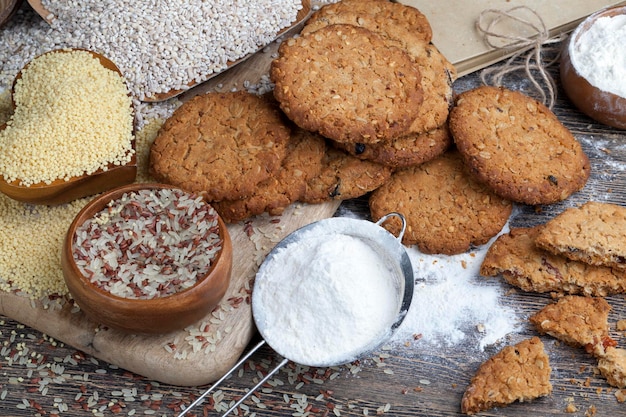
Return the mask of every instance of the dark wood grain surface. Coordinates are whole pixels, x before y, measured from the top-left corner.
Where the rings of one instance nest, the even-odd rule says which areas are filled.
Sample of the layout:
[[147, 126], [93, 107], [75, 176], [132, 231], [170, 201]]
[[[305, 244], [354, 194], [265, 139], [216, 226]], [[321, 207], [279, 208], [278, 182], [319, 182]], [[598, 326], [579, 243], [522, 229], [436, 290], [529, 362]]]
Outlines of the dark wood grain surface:
[[[264, 416], [332, 415], [449, 416], [460, 415], [460, 400], [467, 385], [480, 364], [504, 345], [537, 334], [532, 328], [524, 323], [520, 330], [499, 344], [478, 352], [473, 339], [453, 346], [433, 348], [417, 340], [404, 346], [384, 351], [382, 357], [364, 359], [359, 364], [332, 369], [305, 369], [290, 363], [268, 384], [245, 402], [238, 414]], [[0, 416], [88, 416], [145, 415], [174, 416], [208, 387], [186, 387], [161, 384], [95, 359], [6, 317], [0, 317]], [[615, 392], [597, 372], [595, 360], [581, 350], [564, 345], [547, 336], [541, 336], [551, 360], [553, 393], [545, 398], [484, 412], [483, 416], [626, 416], [626, 406], [616, 399]], [[562, 203], [543, 207], [522, 207], [511, 221], [512, 226], [532, 225], [543, 222], [570, 206], [590, 200], [605, 201], [626, 205], [626, 133], [595, 123], [572, 107], [560, 89], [555, 114], [579, 139], [592, 162], [592, 176], [584, 190]], [[194, 415], [220, 415], [224, 405], [236, 400], [264, 374], [281, 359], [268, 348], [263, 348], [219, 388], [220, 392], [194, 410]], [[501, 283], [507, 291], [501, 302], [525, 319], [551, 300], [548, 296], [515, 291]], [[626, 345], [624, 335], [616, 330], [615, 322], [626, 317], [626, 299], [621, 296], [606, 297], [613, 309], [610, 315], [611, 333], [621, 346]], [[343, 203], [337, 214], [368, 216], [367, 200], [363, 198]], [[478, 74], [471, 74], [458, 80], [454, 89], [459, 92], [481, 85]], [[507, 86], [533, 94], [523, 74], [514, 74], [505, 81]], [[270, 56], [264, 55], [257, 64], [251, 60], [249, 65], [266, 65]], [[214, 83], [226, 83], [229, 79], [224, 77]], [[558, 68], [551, 68], [556, 77]]]

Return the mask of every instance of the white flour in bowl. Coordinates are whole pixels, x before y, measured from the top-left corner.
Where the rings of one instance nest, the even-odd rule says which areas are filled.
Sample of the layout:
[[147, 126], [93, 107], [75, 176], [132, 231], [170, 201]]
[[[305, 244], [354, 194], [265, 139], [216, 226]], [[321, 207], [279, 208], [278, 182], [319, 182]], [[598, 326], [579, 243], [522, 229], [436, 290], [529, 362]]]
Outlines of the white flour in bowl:
[[602, 90], [616, 94], [621, 97], [626, 97], [626, 15], [617, 15], [612, 17], [606, 16], [597, 18], [589, 28], [570, 44], [569, 51], [572, 63], [577, 72], [594, 86]]
[[393, 275], [399, 273], [391, 267], [390, 262], [382, 257], [369, 245], [359, 238], [343, 234], [303, 236], [303, 239], [288, 244], [278, 250], [273, 258], [260, 270], [256, 280], [252, 304], [263, 306], [261, 313], [255, 308], [255, 319], [261, 333], [270, 346], [287, 358], [305, 365], [321, 365], [345, 363], [352, 361], [361, 353], [375, 347], [384, 337], [390, 335], [392, 323], [396, 320], [401, 304], [401, 295]]

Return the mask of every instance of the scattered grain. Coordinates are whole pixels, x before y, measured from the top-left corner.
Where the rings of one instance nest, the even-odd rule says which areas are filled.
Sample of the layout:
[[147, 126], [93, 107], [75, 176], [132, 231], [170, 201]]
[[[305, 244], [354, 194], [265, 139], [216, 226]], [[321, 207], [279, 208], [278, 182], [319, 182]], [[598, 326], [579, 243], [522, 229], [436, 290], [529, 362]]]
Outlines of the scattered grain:
[[[87, 203], [89, 199], [80, 199], [66, 205], [53, 207], [43, 206], [26, 206], [5, 196], [0, 194], [0, 219], [3, 225], [0, 229], [0, 291], [21, 291], [24, 295], [33, 298], [43, 298], [53, 294], [64, 295], [68, 293], [64, 282], [60, 262], [60, 253], [63, 240], [68, 227], [79, 210]], [[5, 277], [12, 277], [11, 282]]]

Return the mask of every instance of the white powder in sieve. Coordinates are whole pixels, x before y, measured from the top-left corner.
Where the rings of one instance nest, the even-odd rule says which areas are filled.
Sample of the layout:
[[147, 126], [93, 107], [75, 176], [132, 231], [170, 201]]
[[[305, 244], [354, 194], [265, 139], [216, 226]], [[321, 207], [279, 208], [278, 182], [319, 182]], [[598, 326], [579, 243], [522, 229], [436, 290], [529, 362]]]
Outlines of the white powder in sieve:
[[392, 274], [396, 273], [385, 259], [360, 238], [342, 234], [332, 236], [313, 233], [305, 233], [302, 240], [292, 242], [279, 249], [261, 269], [256, 279], [253, 300], [255, 319], [263, 336], [269, 345], [282, 355], [298, 363], [317, 366], [350, 362], [390, 335], [391, 327], [399, 311], [400, 295]]
[[570, 44], [569, 49], [572, 65], [581, 76], [588, 80], [590, 84], [604, 91], [616, 94], [622, 97], [626, 97], [626, 15], [617, 15], [612, 17], [606, 16], [597, 18], [586, 32], [581, 33], [576, 40]]
[[[504, 289], [498, 280], [490, 280], [479, 277], [479, 268], [491, 243], [491, 242], [467, 253], [453, 256], [423, 254], [413, 247], [407, 249], [413, 267], [416, 284], [412, 304], [403, 322], [390, 342], [402, 344], [413, 339], [414, 335], [421, 335], [420, 343], [436, 346], [453, 346], [467, 339], [470, 335], [479, 339], [477, 347], [481, 352], [487, 346], [498, 342], [508, 334], [516, 331], [520, 321], [513, 310], [503, 305], [500, 301]], [[508, 232], [508, 224], [502, 232]]]

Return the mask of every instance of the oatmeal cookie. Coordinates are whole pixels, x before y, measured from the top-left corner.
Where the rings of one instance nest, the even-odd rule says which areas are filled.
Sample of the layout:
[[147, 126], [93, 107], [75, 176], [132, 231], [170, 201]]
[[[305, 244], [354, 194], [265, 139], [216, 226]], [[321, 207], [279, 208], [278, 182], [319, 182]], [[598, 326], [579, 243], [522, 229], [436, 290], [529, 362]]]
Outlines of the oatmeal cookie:
[[339, 142], [372, 143], [391, 139], [407, 132], [423, 99], [420, 72], [406, 52], [398, 48], [388, 46], [382, 37], [372, 31], [351, 25], [339, 24], [324, 27], [314, 32], [284, 41], [279, 48], [278, 57], [271, 63], [270, 74], [271, 80], [275, 83], [274, 94], [285, 114], [299, 126]]
[[452, 139], [446, 123], [440, 127], [423, 134], [411, 134], [386, 142], [381, 142], [374, 144], [367, 144], [359, 143], [353, 144], [334, 142], [335, 146], [340, 148], [359, 158], [372, 161], [389, 166], [395, 169], [407, 167], [420, 164], [431, 160], [443, 154], [452, 145]]
[[621, 348], [609, 347], [603, 357], [599, 359], [598, 368], [601, 374], [611, 386], [622, 389], [626, 388], [626, 350]]
[[332, 24], [349, 24], [365, 28], [379, 34], [389, 46], [397, 47], [406, 51], [420, 70], [423, 101], [410, 127], [411, 133], [424, 133], [437, 128], [446, 122], [453, 100], [452, 84], [456, 77], [456, 69], [431, 42], [432, 32], [426, 18], [416, 9], [410, 6], [383, 0], [370, 0], [366, 1], [356, 0], [343, 1], [327, 5], [311, 16], [302, 30], [302, 34], [310, 33]]
[[546, 223], [536, 240], [538, 246], [555, 254], [561, 255], [573, 260], [581, 261], [593, 265], [599, 265], [622, 269], [626, 269], [626, 208], [615, 204], [596, 202], [590, 201], [577, 208], [569, 208]]
[[[457, 254], [467, 251], [471, 245], [480, 245], [487, 242], [500, 231], [507, 221], [512, 211], [512, 205], [509, 201], [499, 197], [486, 187], [471, 178], [467, 173], [458, 152], [450, 151], [437, 158], [418, 166], [409, 167], [396, 171], [388, 182], [371, 194], [369, 202], [372, 219], [377, 220], [389, 212], [398, 212], [406, 216], [407, 228], [402, 241], [406, 245], [416, 244], [423, 253]], [[400, 230], [400, 222], [395, 219], [391, 219], [383, 225], [396, 236]]]
[[574, 347], [583, 347], [586, 351], [599, 357], [603, 356], [607, 347], [616, 345], [615, 341], [609, 335], [608, 317], [611, 307], [605, 299], [600, 297], [589, 297], [573, 295], [568, 295], [561, 298], [556, 302], [549, 304], [530, 317], [530, 321], [541, 334], [547, 334]]
[[480, 268], [480, 274], [484, 276], [496, 276], [501, 275], [506, 282], [527, 292], [573, 294], [602, 297], [613, 294], [618, 294], [626, 292], [626, 272], [606, 267], [593, 266], [552, 254], [536, 246], [535, 240], [543, 225], [530, 228], [512, 228], [509, 233], [501, 235], [489, 248]]
[[275, 102], [269, 97], [263, 97], [245, 92], [211, 93], [194, 97], [176, 110], [159, 131], [150, 151], [150, 174], [158, 181], [175, 185], [187, 190], [205, 194], [209, 201], [242, 198], [253, 193], [259, 183], [269, 178], [280, 166], [285, 154], [290, 135], [290, 130]]
[[232, 223], [266, 212], [271, 215], [281, 215], [284, 209], [304, 195], [307, 181], [320, 174], [322, 164], [322, 159], [326, 148], [325, 139], [317, 134], [296, 128], [287, 148], [287, 154], [284, 159], [280, 170], [268, 179], [260, 183], [251, 196], [237, 200], [224, 200], [212, 203], [212, 205], [225, 221]]
[[301, 201], [307, 203], [319, 203], [331, 200], [344, 200], [359, 197], [379, 187], [389, 179], [392, 172], [391, 168], [374, 162], [361, 160], [328, 144], [325, 155], [322, 161], [322, 168], [320, 174], [310, 179], [307, 183], [305, 193]]
[[403, 39], [406, 44], [417, 42], [430, 42], [432, 38], [432, 29], [426, 16], [417, 9], [410, 6], [385, 0], [341, 0], [343, 1], [325, 5], [311, 15], [303, 28], [302, 33], [309, 33], [332, 24], [349, 24], [363, 27], [376, 32], [384, 33], [389, 37], [395, 39]]
[[583, 188], [590, 174], [590, 163], [580, 144], [569, 131], [546, 106], [521, 93], [503, 88], [484, 86], [460, 94], [451, 112], [449, 122], [454, 140], [467, 165], [478, 179], [488, 185], [498, 194], [515, 202], [533, 205], [554, 203], [564, 199]]
[[422, 78], [423, 101], [410, 127], [410, 131], [414, 133], [423, 133], [436, 128], [447, 122], [453, 103], [453, 83], [456, 78], [456, 69], [438, 49], [432, 44], [412, 44], [408, 50], [410, 55], [415, 61], [420, 71]]
[[552, 392], [552, 385], [550, 381], [551, 369], [548, 356], [541, 341], [538, 337], [532, 337], [513, 346], [507, 346], [482, 364], [471, 381], [462, 398], [461, 411], [466, 414], [474, 414], [495, 407], [501, 407], [506, 406], [516, 401], [525, 402], [548, 395]]

